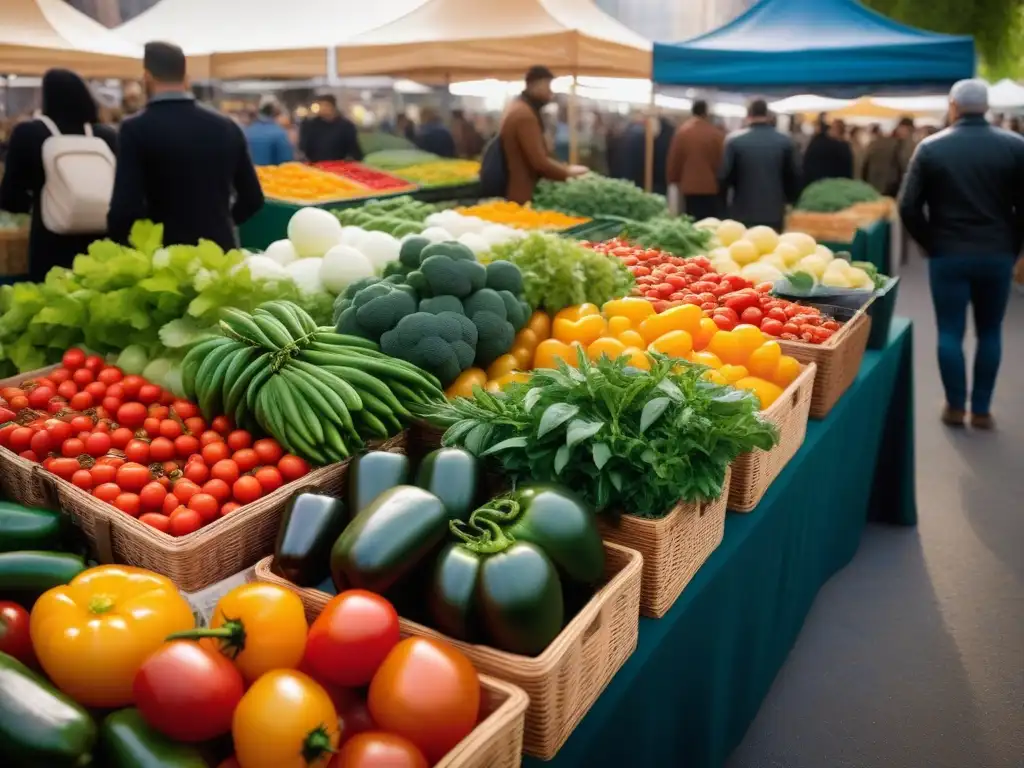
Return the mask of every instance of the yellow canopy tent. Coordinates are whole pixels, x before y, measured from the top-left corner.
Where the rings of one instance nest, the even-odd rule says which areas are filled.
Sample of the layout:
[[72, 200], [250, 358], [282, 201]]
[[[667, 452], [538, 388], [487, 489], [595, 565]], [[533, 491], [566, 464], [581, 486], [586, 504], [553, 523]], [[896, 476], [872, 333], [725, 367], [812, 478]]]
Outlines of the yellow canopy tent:
[[141, 75], [141, 48], [122, 38], [61, 0], [0, 0], [0, 74], [39, 76], [52, 67], [68, 68], [87, 78], [133, 78]]
[[[897, 120], [905, 116], [923, 116], [931, 113], [925, 110], [903, 109], [882, 104], [869, 97], [862, 97], [845, 106], [831, 110], [826, 110], [829, 117], [843, 119], [860, 119]], [[806, 112], [805, 117], [811, 120], [816, 119], [818, 112]]]

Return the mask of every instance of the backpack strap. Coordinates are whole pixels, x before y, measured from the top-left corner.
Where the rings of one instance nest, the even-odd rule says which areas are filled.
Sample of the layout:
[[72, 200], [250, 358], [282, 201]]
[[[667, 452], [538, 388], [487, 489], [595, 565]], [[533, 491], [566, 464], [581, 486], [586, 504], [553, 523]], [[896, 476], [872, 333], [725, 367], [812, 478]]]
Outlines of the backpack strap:
[[58, 136], [62, 135], [60, 131], [52, 119], [45, 115], [40, 114], [37, 119], [45, 125], [53, 136]]
[[93, 129], [91, 124], [87, 123], [84, 126], [84, 135], [91, 138], [93, 137]]

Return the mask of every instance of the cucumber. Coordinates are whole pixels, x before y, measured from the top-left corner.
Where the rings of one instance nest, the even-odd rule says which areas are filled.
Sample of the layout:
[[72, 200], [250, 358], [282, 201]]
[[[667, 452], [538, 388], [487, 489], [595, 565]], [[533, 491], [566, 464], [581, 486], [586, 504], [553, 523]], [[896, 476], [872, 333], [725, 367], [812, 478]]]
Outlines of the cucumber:
[[86, 569], [85, 561], [79, 556], [64, 553], [28, 550], [22, 551], [0, 553], [0, 599], [9, 599], [19, 603], [30, 609], [38, 597], [51, 588], [65, 584]]
[[7, 760], [13, 760], [13, 767], [82, 768], [92, 764], [92, 752], [97, 736], [95, 724], [87, 712], [71, 699], [60, 692], [13, 657], [0, 652], [0, 754]]
[[118, 710], [107, 716], [102, 725], [101, 736], [105, 765], [109, 768], [210, 768], [208, 764], [199, 751], [192, 746], [172, 740], [157, 731], [147, 724], [136, 708]]
[[46, 510], [32, 509], [8, 501], [0, 501], [0, 552], [16, 551], [30, 549], [34, 550], [55, 548], [59, 545], [61, 537], [61, 514]]

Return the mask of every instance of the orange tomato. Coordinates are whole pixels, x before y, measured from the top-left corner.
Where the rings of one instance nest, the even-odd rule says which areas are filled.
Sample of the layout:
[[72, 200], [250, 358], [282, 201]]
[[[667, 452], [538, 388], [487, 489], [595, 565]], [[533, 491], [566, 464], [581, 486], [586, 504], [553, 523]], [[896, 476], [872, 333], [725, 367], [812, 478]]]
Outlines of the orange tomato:
[[493, 380], [519, 369], [520, 365], [517, 357], [512, 354], [505, 354], [496, 359], [487, 370], [487, 376], [488, 380]]
[[643, 370], [650, 370], [651, 364], [650, 359], [643, 349], [635, 347], [628, 347], [623, 351], [623, 355], [629, 357], [628, 365]]
[[357, 734], [346, 742], [327, 768], [428, 768], [429, 764], [419, 748], [409, 740], [397, 735], [378, 731], [371, 731]]
[[488, 376], [486, 372], [479, 368], [473, 368], [467, 369], [461, 373], [445, 392], [446, 396], [450, 398], [462, 397], [469, 398], [473, 396], [473, 386], [484, 386], [488, 380]]
[[526, 328], [532, 331], [536, 336], [538, 343], [550, 337], [551, 333], [551, 319], [549, 315], [540, 310], [535, 310], [528, 321]]
[[534, 350], [541, 339], [540, 339], [535, 331], [527, 326], [522, 328], [517, 334], [513, 343], [513, 348], [520, 347], [528, 348], [531, 352]]
[[717, 370], [730, 384], [749, 376], [749, 372], [745, 366], [741, 365], [724, 364]]
[[531, 368], [535, 350], [535, 347], [517, 346], [512, 348], [509, 354], [516, 359], [517, 363], [516, 370], [528, 370]]
[[586, 346], [605, 334], [607, 330], [607, 323], [601, 315], [587, 314], [574, 321], [566, 318], [555, 318], [553, 337], [565, 343], [576, 341]]
[[504, 390], [506, 386], [512, 383], [525, 383], [530, 381], [530, 374], [519, 371], [515, 371], [504, 375], [487, 383], [493, 384], [500, 390]]
[[621, 356], [627, 347], [620, 340], [610, 337], [603, 337], [592, 342], [587, 348], [587, 355], [591, 360], [596, 362], [603, 355], [613, 360]]
[[690, 358], [691, 362], [702, 364], [714, 369], [719, 369], [722, 365], [722, 361], [714, 353], [706, 351], [696, 351], [691, 353]]
[[497, 393], [501, 391], [501, 387], [496, 380], [490, 380], [484, 385], [483, 389], [487, 392], [493, 394]]
[[561, 359], [572, 365], [576, 364], [575, 350], [567, 344], [555, 339], [546, 339], [539, 344], [536, 350], [533, 363], [533, 368], [547, 368], [552, 369], [557, 368], [556, 360]]
[[801, 363], [792, 357], [787, 355], [782, 355], [779, 360], [774, 375], [770, 377], [774, 383], [784, 388], [788, 386], [801, 374]]
[[711, 318], [702, 317], [699, 322], [697, 331], [693, 335], [694, 349], [701, 350], [705, 349], [708, 345], [711, 339], [719, 330], [717, 326]]
[[769, 408], [778, 398], [782, 394], [783, 390], [780, 386], [771, 382], [758, 377], [748, 376], [740, 379], [734, 382], [734, 386], [741, 389], [746, 389], [752, 391], [757, 395], [761, 405], [762, 410]]
[[643, 338], [637, 330], [627, 330], [615, 336], [625, 345], [642, 348], [646, 346]]
[[659, 337], [647, 347], [649, 352], [656, 352], [673, 357], [685, 358], [692, 352], [693, 344], [691, 335], [686, 330], [675, 330], [667, 333]]
[[746, 365], [752, 375], [768, 380], [772, 379], [778, 367], [781, 356], [781, 347], [777, 341], [766, 341], [752, 351], [749, 356]]
[[596, 305], [589, 303], [583, 303], [583, 304], [567, 307], [556, 313], [554, 320], [565, 319], [575, 321], [590, 315], [600, 315], [600, 310]]

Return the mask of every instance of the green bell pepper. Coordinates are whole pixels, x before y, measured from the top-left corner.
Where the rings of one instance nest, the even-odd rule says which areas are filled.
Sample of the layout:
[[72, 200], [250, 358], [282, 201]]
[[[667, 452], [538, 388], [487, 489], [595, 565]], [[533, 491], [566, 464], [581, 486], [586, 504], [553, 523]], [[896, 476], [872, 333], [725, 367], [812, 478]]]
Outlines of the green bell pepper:
[[290, 499], [284, 512], [274, 550], [273, 571], [298, 586], [307, 587], [315, 586], [329, 576], [329, 557], [332, 546], [345, 527], [347, 520], [345, 505], [340, 499], [323, 495], [305, 489], [297, 492]]
[[92, 752], [97, 736], [95, 723], [85, 710], [13, 657], [0, 652], [0, 755], [12, 761], [15, 768], [82, 768], [92, 764]]
[[60, 514], [47, 510], [29, 508], [7, 501], [0, 501], [0, 552], [18, 551], [22, 550], [55, 549], [60, 544], [62, 530]]
[[359, 588], [383, 594], [417, 566], [443, 539], [447, 530], [448, 520], [444, 505], [436, 496], [420, 488], [403, 485], [384, 492], [372, 504], [357, 515], [336, 540], [330, 556], [331, 575], [338, 589]]
[[104, 755], [108, 768], [209, 768], [209, 765], [198, 750], [192, 746], [172, 740], [148, 725], [136, 708], [127, 708], [109, 714], [103, 722], [101, 734]]
[[481, 465], [477, 457], [467, 451], [457, 448], [441, 448], [426, 455], [419, 465], [414, 485], [429, 491], [438, 497], [445, 506], [450, 519], [467, 520], [480, 500], [479, 495], [481, 483]]
[[407, 455], [383, 451], [373, 451], [353, 459], [348, 470], [347, 481], [347, 494], [350, 517], [354, 518], [361, 511], [371, 505], [381, 493], [399, 485], [408, 483], [410, 474], [409, 461]]

